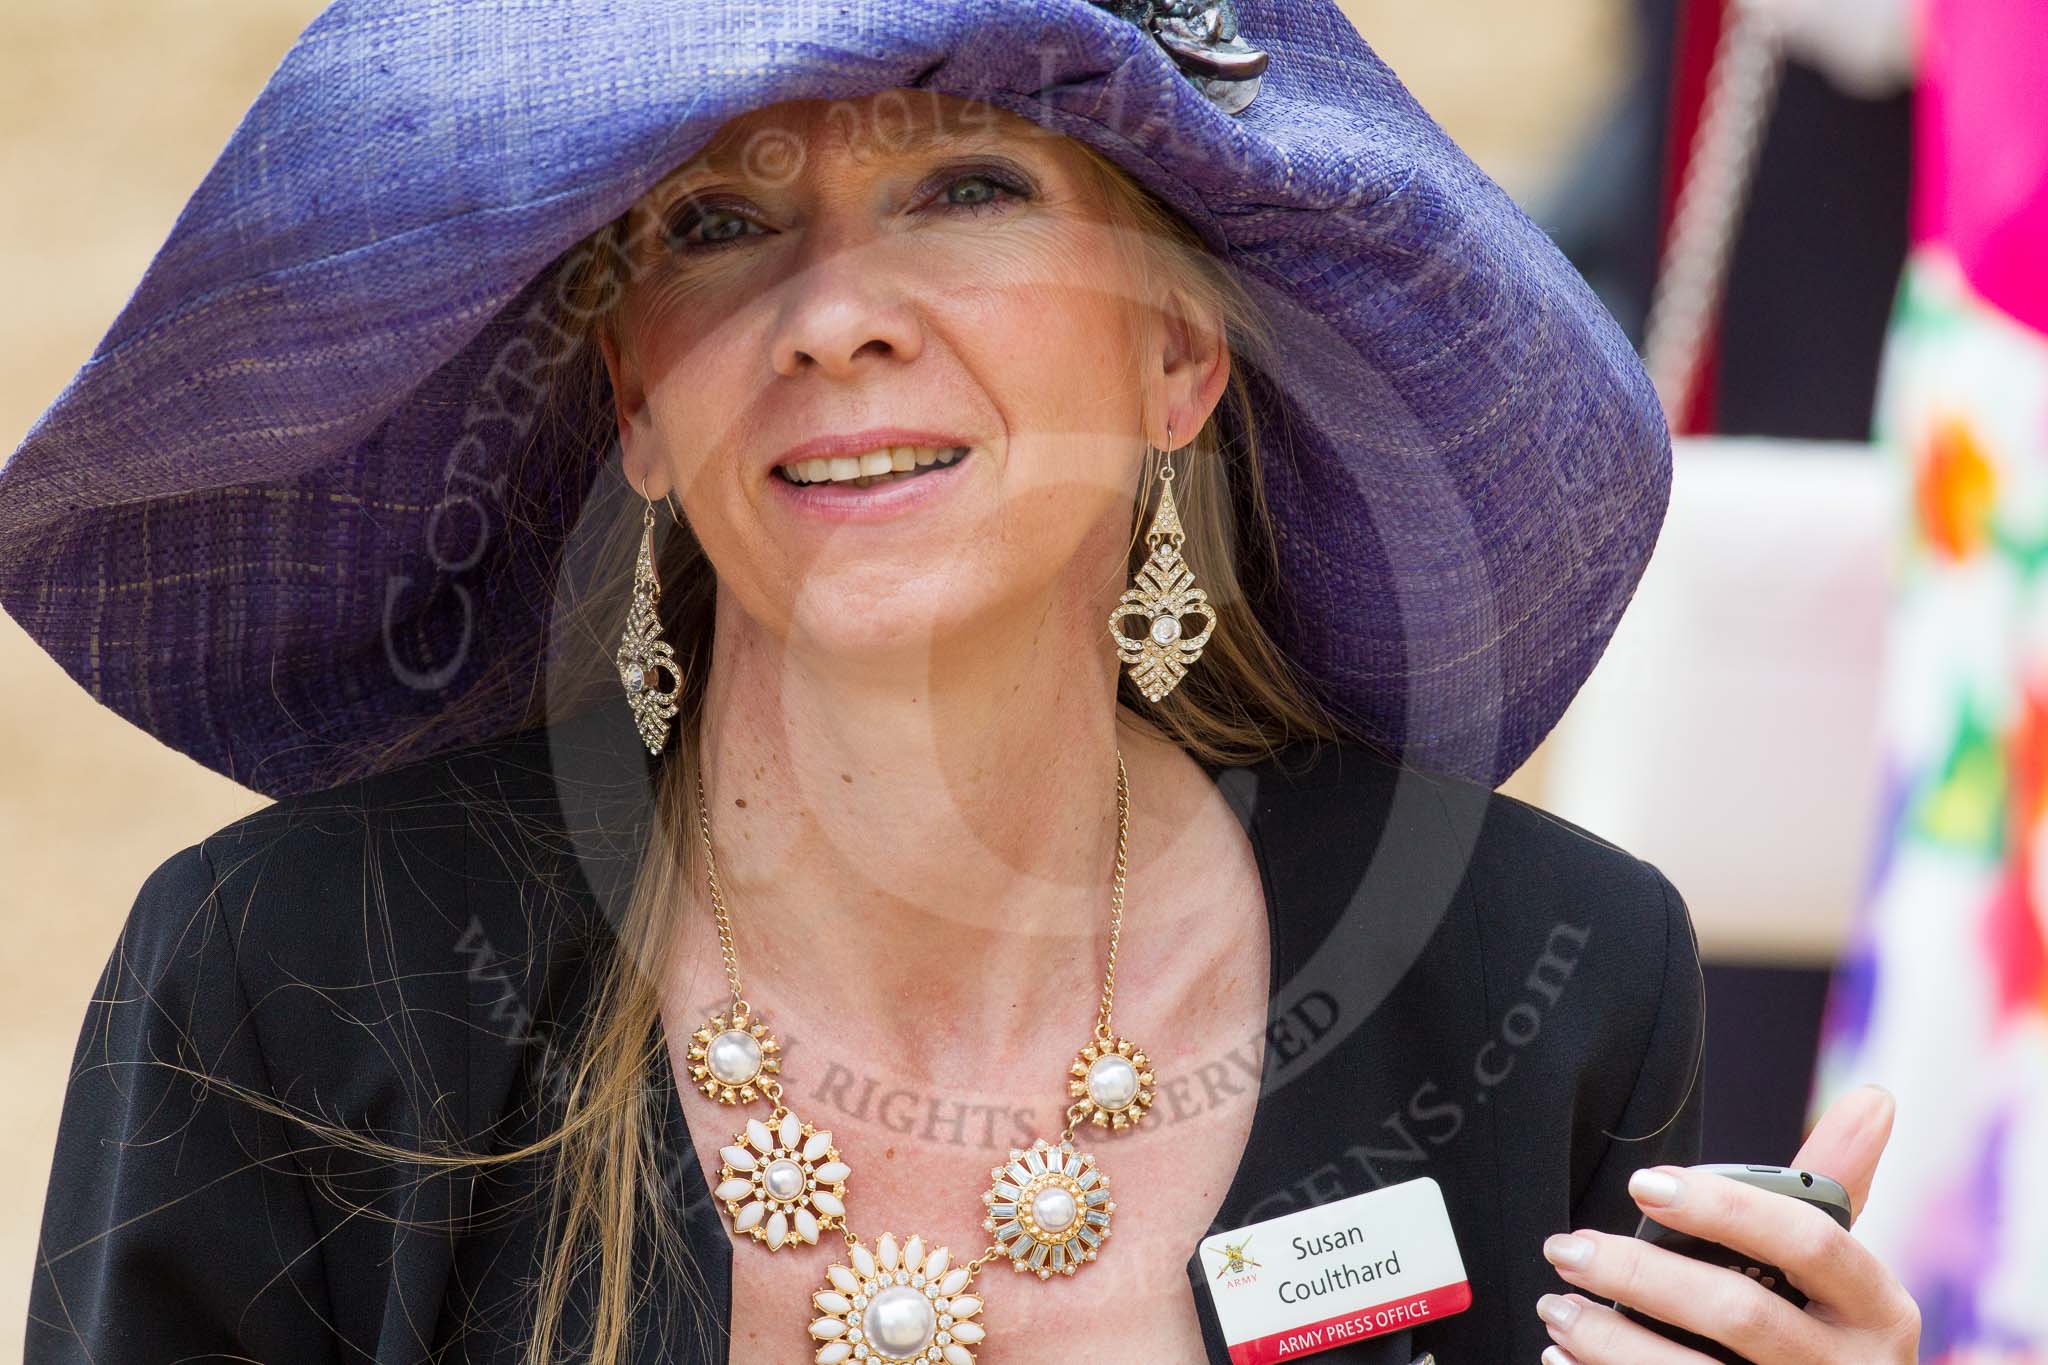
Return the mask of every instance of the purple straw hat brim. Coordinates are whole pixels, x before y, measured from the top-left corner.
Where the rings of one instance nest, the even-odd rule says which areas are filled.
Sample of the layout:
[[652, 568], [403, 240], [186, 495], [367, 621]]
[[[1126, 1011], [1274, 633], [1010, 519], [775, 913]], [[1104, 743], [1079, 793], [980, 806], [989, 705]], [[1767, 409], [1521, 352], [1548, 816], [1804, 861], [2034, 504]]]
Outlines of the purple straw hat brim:
[[101, 343], [0, 470], [0, 603], [94, 698], [206, 766], [273, 797], [324, 788], [484, 677], [502, 679], [502, 700], [446, 723], [438, 748], [489, 739], [514, 727], [542, 662], [551, 537], [566, 536], [598, 481], [536, 493], [558, 523], [502, 521], [506, 450], [529, 435], [513, 397], [546, 320], [547, 267], [698, 149], [729, 117], [772, 102], [915, 86], [988, 101], [1094, 146], [1189, 219], [1265, 308], [1281, 346], [1253, 383], [1267, 499], [1280, 525], [1280, 573], [1253, 608], [1335, 712], [1421, 767], [1496, 784], [1526, 760], [1594, 667], [1651, 554], [1669, 495], [1670, 443], [1655, 392], [1619, 329], [1562, 253], [1435, 124], [1328, 0], [1241, 0], [1243, 35], [1271, 57], [1256, 99], [1234, 115], [1212, 104], [1142, 30], [1086, 0], [944, 5], [927, 0], [546, 6], [491, 0], [342, 2], [302, 32], [227, 143]]

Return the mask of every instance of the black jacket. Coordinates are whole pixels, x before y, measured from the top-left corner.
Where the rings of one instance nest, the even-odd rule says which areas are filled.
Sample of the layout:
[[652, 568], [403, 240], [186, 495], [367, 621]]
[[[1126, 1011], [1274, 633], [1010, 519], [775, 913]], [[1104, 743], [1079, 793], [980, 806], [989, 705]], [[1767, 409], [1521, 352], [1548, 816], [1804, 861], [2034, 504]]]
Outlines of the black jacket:
[[[143, 885], [87, 1011], [66, 1095], [32, 1287], [25, 1359], [31, 1364], [247, 1361], [292, 1365], [516, 1360], [546, 1204], [525, 1166], [457, 1176], [348, 1155], [178, 1069], [197, 1068], [413, 1148], [449, 1140], [493, 1149], [540, 1132], [549, 1109], [546, 1062], [579, 1018], [589, 966], [611, 941], [610, 915], [645, 820], [646, 757], [621, 706], [406, 765], [360, 783], [275, 803], [165, 860]], [[1219, 1230], [1426, 1173], [1443, 1187], [1475, 1297], [1464, 1315], [1321, 1354], [1326, 1365], [1404, 1365], [1424, 1350], [1446, 1365], [1534, 1360], [1547, 1340], [1532, 1305], [1558, 1282], [1539, 1253], [1545, 1235], [1579, 1225], [1633, 1231], [1625, 1180], [1636, 1166], [1697, 1159], [1702, 985], [1684, 902], [1656, 868], [1554, 816], [1473, 783], [1404, 771], [1354, 745], [1293, 746], [1254, 766], [1211, 772], [1249, 829], [1268, 896], [1274, 981], [1263, 1094]], [[664, 1047], [654, 1073], [657, 1155], [691, 1264], [650, 1256], [638, 1361], [724, 1362], [731, 1245], [689, 1141]], [[1166, 1115], [1248, 1075], [1223, 1068], [1170, 1082], [1157, 1101]], [[1226, 1359], [1192, 1246], [1187, 1277], [1215, 1363]]]

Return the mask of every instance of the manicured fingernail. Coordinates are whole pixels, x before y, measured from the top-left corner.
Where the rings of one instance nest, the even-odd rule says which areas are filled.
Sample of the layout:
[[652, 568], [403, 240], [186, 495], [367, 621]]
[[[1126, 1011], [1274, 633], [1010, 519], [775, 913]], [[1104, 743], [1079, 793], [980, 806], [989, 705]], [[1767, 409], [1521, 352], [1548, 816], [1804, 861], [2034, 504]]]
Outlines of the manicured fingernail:
[[1543, 1247], [1543, 1254], [1552, 1264], [1573, 1268], [1581, 1267], [1589, 1260], [1593, 1250], [1591, 1243], [1581, 1238], [1564, 1234], [1556, 1234], [1547, 1239]]
[[1545, 1348], [1541, 1357], [1542, 1365], [1578, 1365], [1577, 1360], [1558, 1346], [1553, 1345]]
[[1660, 1206], [1670, 1206], [1676, 1202], [1681, 1191], [1681, 1183], [1674, 1175], [1658, 1170], [1645, 1168], [1635, 1171], [1629, 1180], [1628, 1189], [1633, 1196], [1643, 1203]]
[[1568, 1298], [1554, 1294], [1544, 1294], [1538, 1300], [1536, 1306], [1539, 1315], [1546, 1321], [1561, 1330], [1568, 1329], [1578, 1313], [1578, 1305]]

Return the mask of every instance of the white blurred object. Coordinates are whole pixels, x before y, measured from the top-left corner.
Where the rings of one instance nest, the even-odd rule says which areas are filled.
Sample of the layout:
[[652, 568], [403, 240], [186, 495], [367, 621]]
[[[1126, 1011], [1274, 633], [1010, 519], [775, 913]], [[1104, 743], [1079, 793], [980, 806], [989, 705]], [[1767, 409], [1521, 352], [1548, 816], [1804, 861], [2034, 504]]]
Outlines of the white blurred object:
[[1675, 442], [1671, 502], [1652, 561], [1598, 666], [1544, 745], [1540, 805], [1659, 866], [1687, 898], [1706, 953], [1718, 960], [1832, 963], [1850, 923], [1878, 815], [1878, 719], [1896, 523], [1892, 463], [1871, 445], [1746, 438], [1682, 438]]
[[1768, 15], [1786, 52], [1821, 70], [1843, 93], [1863, 98], [1883, 98], [1908, 87], [1913, 74], [1914, 18], [1912, 0], [1743, 0]]

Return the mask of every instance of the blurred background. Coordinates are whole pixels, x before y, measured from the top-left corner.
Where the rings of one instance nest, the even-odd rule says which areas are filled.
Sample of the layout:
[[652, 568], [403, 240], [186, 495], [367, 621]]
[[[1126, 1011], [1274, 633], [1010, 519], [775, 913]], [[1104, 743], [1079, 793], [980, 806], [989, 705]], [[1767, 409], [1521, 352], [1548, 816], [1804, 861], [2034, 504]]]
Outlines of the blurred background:
[[[1688, 898], [1708, 963], [1707, 1160], [1788, 1161], [1816, 1108], [1848, 1084], [1875, 1079], [1900, 1095], [1899, 1124], [1860, 1231], [1921, 1301], [1927, 1361], [2048, 1363], [2048, 890], [2034, 870], [2048, 776], [2048, 604], [2034, 584], [2048, 541], [2048, 0], [1462, 0], [1349, 0], [1343, 7], [1424, 104], [1565, 248], [1649, 358], [1679, 436], [1671, 509], [1656, 556], [1606, 657], [1559, 727], [1505, 787], [1658, 864]], [[0, 425], [15, 443], [90, 353], [248, 103], [317, 5], [305, 0], [10, 0], [0, 17], [0, 225], [13, 303], [1, 318]], [[0, 964], [0, 1146], [23, 1175], [0, 1192], [1, 1357], [18, 1353], [37, 1224], [65, 1079], [86, 1001], [140, 882], [164, 857], [264, 803], [104, 712], [0, 616], [0, 856], [11, 869], [13, 950]]]

